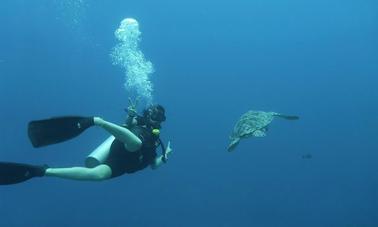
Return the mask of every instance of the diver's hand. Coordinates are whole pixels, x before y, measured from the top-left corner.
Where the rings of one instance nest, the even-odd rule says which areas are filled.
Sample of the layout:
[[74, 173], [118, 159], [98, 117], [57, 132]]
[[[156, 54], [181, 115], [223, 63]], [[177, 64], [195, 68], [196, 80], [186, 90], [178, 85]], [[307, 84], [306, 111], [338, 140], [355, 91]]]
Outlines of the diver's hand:
[[137, 107], [139, 99], [138, 97], [135, 101], [134, 103], [130, 97], [129, 99], [129, 105], [127, 109], [127, 112], [129, 116], [130, 117], [132, 118], [137, 116]]
[[168, 156], [172, 151], [172, 149], [170, 145], [170, 141], [169, 140], [165, 151], [165, 158], [164, 156], [165, 160], [168, 160]]
[[135, 108], [131, 106], [130, 105], [127, 109], [128, 116], [132, 118], [136, 117], [137, 116], [137, 112]]

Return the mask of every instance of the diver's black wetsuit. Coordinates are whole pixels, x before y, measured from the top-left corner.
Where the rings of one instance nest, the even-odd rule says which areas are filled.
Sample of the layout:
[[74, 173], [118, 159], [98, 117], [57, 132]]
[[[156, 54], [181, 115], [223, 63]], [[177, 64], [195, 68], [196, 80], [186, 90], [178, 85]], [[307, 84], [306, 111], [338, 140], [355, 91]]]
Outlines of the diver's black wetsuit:
[[158, 141], [158, 137], [153, 135], [150, 129], [140, 126], [135, 126], [130, 130], [142, 141], [142, 145], [140, 149], [134, 152], [127, 151], [123, 143], [119, 140], [115, 139], [112, 144], [110, 150], [108, 157], [104, 163], [110, 167], [112, 171], [111, 178], [116, 177], [122, 175], [126, 173], [132, 173], [141, 170], [145, 168], [149, 165], [153, 163], [157, 155], [156, 149], [159, 145]]

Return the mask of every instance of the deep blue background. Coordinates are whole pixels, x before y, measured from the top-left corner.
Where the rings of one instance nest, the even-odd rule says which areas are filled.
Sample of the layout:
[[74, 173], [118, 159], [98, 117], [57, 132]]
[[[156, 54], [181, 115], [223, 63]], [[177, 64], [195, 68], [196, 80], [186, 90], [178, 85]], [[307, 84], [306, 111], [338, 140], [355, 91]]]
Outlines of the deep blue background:
[[[108, 136], [100, 129], [90, 130], [75, 140], [41, 149], [33, 149], [26, 136], [26, 126], [29, 120], [69, 114], [97, 115], [114, 122], [121, 122], [124, 117], [123, 109], [127, 104], [127, 94], [123, 88], [123, 73], [120, 68], [111, 64], [109, 53], [116, 43], [113, 33], [123, 18], [134, 17], [140, 22], [142, 34], [142, 48], [146, 58], [153, 62], [156, 70], [153, 76], [155, 101], [166, 106], [168, 118], [163, 130], [163, 139], [172, 141], [173, 153], [168, 164], [156, 171], [148, 170], [99, 183], [80, 182], [49, 178], [37, 179], [21, 184], [0, 187], [0, 226], [135, 226], [139, 227], [150, 226], [309, 226], [378, 226], [378, 28], [378, 2], [374, 0], [357, 1], [353, 0], [252, 0], [215, 1], [207, 0], [177, 1], [171, 0], [149, 1], [100, 0], [86, 1], [75, 7], [73, 0], [64, 5], [52, 0], [3, 0], [0, 4], [0, 99], [1, 106], [0, 160], [37, 164], [46, 163], [53, 167], [82, 165], [86, 155]], [[267, 137], [242, 141], [234, 153], [227, 153], [228, 137], [236, 120], [249, 109], [272, 111], [300, 115], [302, 120], [295, 122], [275, 120]], [[313, 154], [313, 159], [302, 159], [302, 154]]]

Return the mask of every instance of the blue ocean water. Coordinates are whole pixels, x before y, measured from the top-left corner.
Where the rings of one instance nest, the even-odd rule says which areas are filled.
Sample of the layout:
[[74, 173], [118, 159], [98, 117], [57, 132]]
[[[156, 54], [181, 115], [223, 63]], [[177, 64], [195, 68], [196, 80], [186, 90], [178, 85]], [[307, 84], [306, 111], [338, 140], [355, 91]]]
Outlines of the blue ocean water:
[[[146, 170], [99, 183], [73, 181], [51, 178], [33, 179], [22, 184], [0, 187], [0, 226], [8, 227], [29, 226], [159, 226], [163, 227], [294, 226], [319, 227], [323, 226], [368, 227], [378, 226], [378, 78], [378, 2], [373, 0], [359, 1], [346, 0], [228, 1], [194, 0], [185, 2], [169, 0], [154, 1], [46, 0], [3, 0], [0, 4], [0, 101], [1, 105], [0, 160], [63, 167], [83, 165], [85, 157], [109, 135], [100, 129], [90, 129], [75, 140], [39, 149], [33, 149], [26, 135], [26, 125], [31, 120], [63, 115], [95, 115], [119, 124], [125, 117], [124, 109], [128, 104], [128, 94], [123, 87], [124, 77], [122, 69], [113, 65], [109, 55], [117, 42], [113, 33], [125, 17], [132, 17], [139, 21], [142, 34], [141, 48], [146, 58], [154, 64], [155, 71], [151, 79], [154, 85], [154, 101], [166, 106], [167, 120], [162, 129], [162, 140], [171, 141], [174, 151], [166, 165], [157, 170]], [[273, 122], [266, 137], [242, 141], [233, 153], [227, 153], [228, 137], [237, 119], [249, 109], [281, 112], [301, 116], [298, 122], [278, 120]], [[312, 154], [312, 159], [302, 159], [306, 154]]]

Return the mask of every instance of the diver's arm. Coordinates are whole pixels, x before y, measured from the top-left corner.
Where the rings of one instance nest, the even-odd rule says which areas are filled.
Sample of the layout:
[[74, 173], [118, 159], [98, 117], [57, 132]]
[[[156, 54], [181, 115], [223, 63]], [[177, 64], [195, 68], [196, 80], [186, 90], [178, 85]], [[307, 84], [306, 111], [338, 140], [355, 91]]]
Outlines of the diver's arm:
[[141, 148], [142, 142], [138, 137], [129, 130], [128, 129], [110, 122], [108, 122], [98, 117], [94, 117], [94, 124], [103, 128], [111, 134], [117, 139], [124, 143], [127, 150], [131, 152], [133, 152]]
[[162, 155], [159, 156], [155, 158], [154, 162], [149, 166], [153, 169], [156, 169], [160, 167], [162, 164], [166, 163], [167, 159], [168, 159], [168, 155], [172, 152], [172, 150], [170, 146], [170, 142], [169, 140], [165, 153], [165, 157]]

